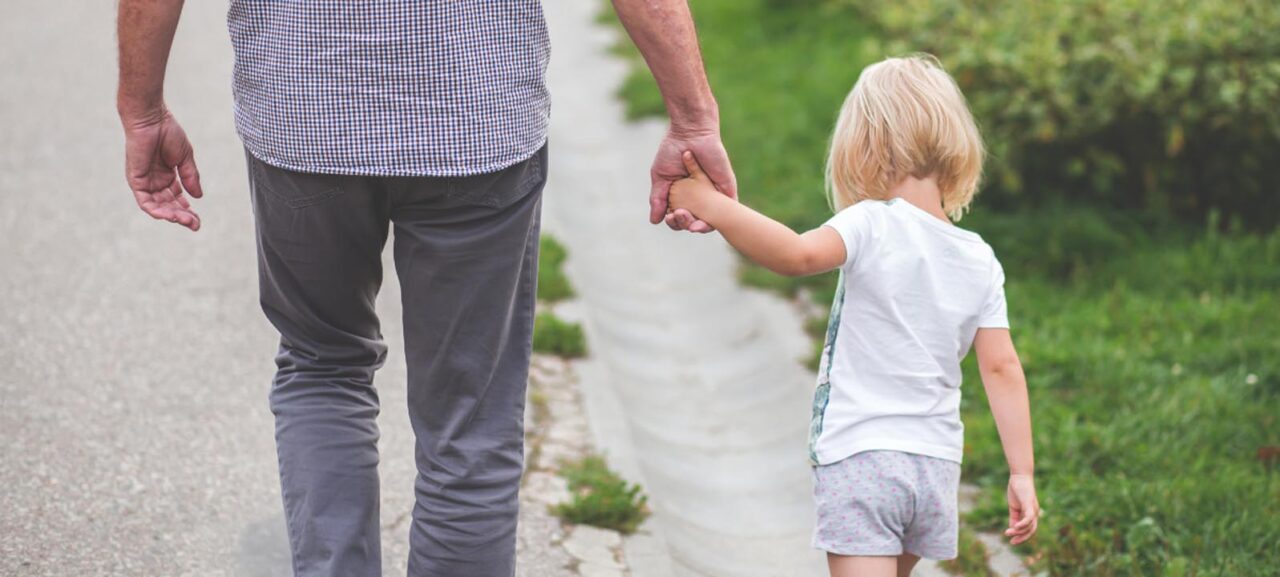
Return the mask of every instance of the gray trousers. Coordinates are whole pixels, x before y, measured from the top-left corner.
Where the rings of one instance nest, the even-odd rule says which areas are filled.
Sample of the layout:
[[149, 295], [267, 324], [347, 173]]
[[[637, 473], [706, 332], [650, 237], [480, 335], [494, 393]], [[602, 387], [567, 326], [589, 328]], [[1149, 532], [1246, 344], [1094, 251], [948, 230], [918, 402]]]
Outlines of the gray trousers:
[[269, 401], [275, 417], [280, 476], [294, 571], [297, 576], [374, 577], [381, 576], [377, 428], [379, 401], [371, 380], [387, 355], [374, 305], [383, 276], [380, 255], [393, 225], [395, 266], [401, 283], [408, 380], [408, 408], [416, 439], [416, 499], [410, 532], [410, 577], [509, 577], [513, 575], [519, 486], [523, 461], [523, 415], [535, 301], [541, 194], [546, 176], [546, 147], [527, 160], [493, 174], [456, 178], [342, 176], [299, 173], [274, 167], [247, 155], [257, 234], [261, 306], [281, 336]]

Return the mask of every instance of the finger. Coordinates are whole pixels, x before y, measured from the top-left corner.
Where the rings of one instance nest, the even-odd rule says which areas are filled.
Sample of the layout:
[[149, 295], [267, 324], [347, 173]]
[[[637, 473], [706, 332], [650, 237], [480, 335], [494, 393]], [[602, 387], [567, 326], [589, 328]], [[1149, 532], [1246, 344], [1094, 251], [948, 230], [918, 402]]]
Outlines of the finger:
[[192, 211], [176, 211], [174, 222], [193, 231], [198, 230], [198, 220]]
[[673, 231], [677, 231], [684, 230], [680, 223], [678, 218], [674, 213], [665, 216], [664, 220], [665, 224]]
[[696, 161], [707, 176], [720, 192], [732, 198], [738, 198], [736, 177], [726, 151], [720, 141], [716, 140], [697, 149]]
[[183, 188], [194, 198], [201, 198], [203, 193], [200, 181], [200, 175], [194, 157], [194, 152], [190, 151], [183, 161], [178, 165], [177, 170]]
[[154, 219], [175, 223], [194, 231], [200, 228], [200, 218], [195, 212], [181, 206], [168, 191], [154, 195], [141, 193], [137, 193], [139, 206], [142, 211]]
[[687, 227], [688, 232], [704, 234], [714, 231], [714, 228], [704, 221], [696, 220]]
[[667, 210], [670, 181], [662, 179], [656, 174], [651, 173], [650, 220], [651, 224], [657, 224], [663, 221]]
[[691, 151], [686, 150], [682, 154], [682, 160], [689, 173], [690, 177], [699, 180], [710, 180], [696, 159]]
[[1024, 529], [1033, 526], [1038, 520], [1040, 510], [1037, 502], [1033, 501], [1027, 505], [1023, 507], [1024, 511], [1023, 517], [1018, 524], [1019, 527]]
[[681, 208], [674, 211], [675, 217], [682, 230], [689, 229], [687, 228], [694, 223], [697, 219], [686, 209]]
[[186, 213], [191, 217], [190, 221], [186, 224], [187, 228], [193, 232], [200, 230], [201, 226], [201, 221], [199, 217], [196, 213], [192, 212]]
[[183, 192], [183, 188], [178, 179], [175, 179], [163, 194], [157, 196], [155, 200], [161, 203], [177, 205], [179, 209], [189, 210], [190, 206], [189, 202]]
[[1011, 539], [1011, 544], [1017, 545], [1023, 543], [1027, 541], [1034, 535], [1036, 526], [1034, 523], [1027, 531], [1018, 534], [1015, 538]]
[[1038, 506], [1032, 505], [1032, 506], [1019, 508], [1017, 518], [1011, 514], [1011, 521], [1009, 527], [1005, 532], [1006, 536], [1022, 535], [1034, 530], [1033, 528], [1038, 522]]

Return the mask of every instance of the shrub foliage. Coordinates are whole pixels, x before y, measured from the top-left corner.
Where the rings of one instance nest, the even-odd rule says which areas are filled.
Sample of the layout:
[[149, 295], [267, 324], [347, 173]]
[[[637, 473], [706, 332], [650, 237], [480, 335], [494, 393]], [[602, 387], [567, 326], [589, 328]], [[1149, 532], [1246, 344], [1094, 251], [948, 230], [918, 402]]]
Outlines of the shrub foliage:
[[1020, 197], [1058, 196], [1089, 197], [1112, 206], [1138, 208], [1199, 219], [1210, 207], [1243, 217], [1253, 228], [1274, 225], [1280, 215], [1280, 176], [1270, 159], [1280, 158], [1280, 30], [1280, 3], [1273, 0], [1065, 0], [1058, 2], [999, 0], [832, 0], [880, 29], [882, 53], [924, 51], [937, 54], [963, 87], [992, 150], [987, 190], [1005, 204], [1026, 205]]

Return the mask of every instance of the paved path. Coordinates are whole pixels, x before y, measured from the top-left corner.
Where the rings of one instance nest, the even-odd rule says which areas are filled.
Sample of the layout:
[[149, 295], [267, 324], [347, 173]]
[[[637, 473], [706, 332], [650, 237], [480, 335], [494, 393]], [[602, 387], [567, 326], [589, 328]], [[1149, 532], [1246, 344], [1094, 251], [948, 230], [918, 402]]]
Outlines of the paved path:
[[[225, 28], [225, 2], [188, 2], [170, 65], [167, 99], [195, 142], [207, 197], [197, 203], [205, 227], [197, 234], [152, 221], [137, 210], [122, 179], [122, 138], [115, 115], [114, 2], [57, 3], [38, 0], [6, 0], [0, 19], [0, 65], [7, 77], [0, 95], [0, 248], [0, 417], [0, 575], [201, 575], [272, 576], [288, 574], [270, 414], [265, 403], [276, 337], [257, 308], [253, 235], [242, 151], [231, 122], [230, 47]], [[393, 354], [377, 379], [382, 398], [384, 547], [389, 575], [403, 574], [413, 469], [405, 404], [397, 283], [388, 276], [379, 307]]]

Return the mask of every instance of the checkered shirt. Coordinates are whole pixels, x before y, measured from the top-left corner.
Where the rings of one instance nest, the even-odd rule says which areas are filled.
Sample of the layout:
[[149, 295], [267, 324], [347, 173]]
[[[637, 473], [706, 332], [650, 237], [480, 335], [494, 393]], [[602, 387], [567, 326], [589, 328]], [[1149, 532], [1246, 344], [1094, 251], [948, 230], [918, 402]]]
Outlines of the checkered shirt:
[[461, 176], [497, 171], [529, 157], [546, 142], [550, 99], [544, 80], [549, 54], [549, 41], [539, 0], [230, 0], [228, 23], [235, 55], [233, 86], [237, 130], [249, 151], [265, 163], [302, 172], [388, 176]]

